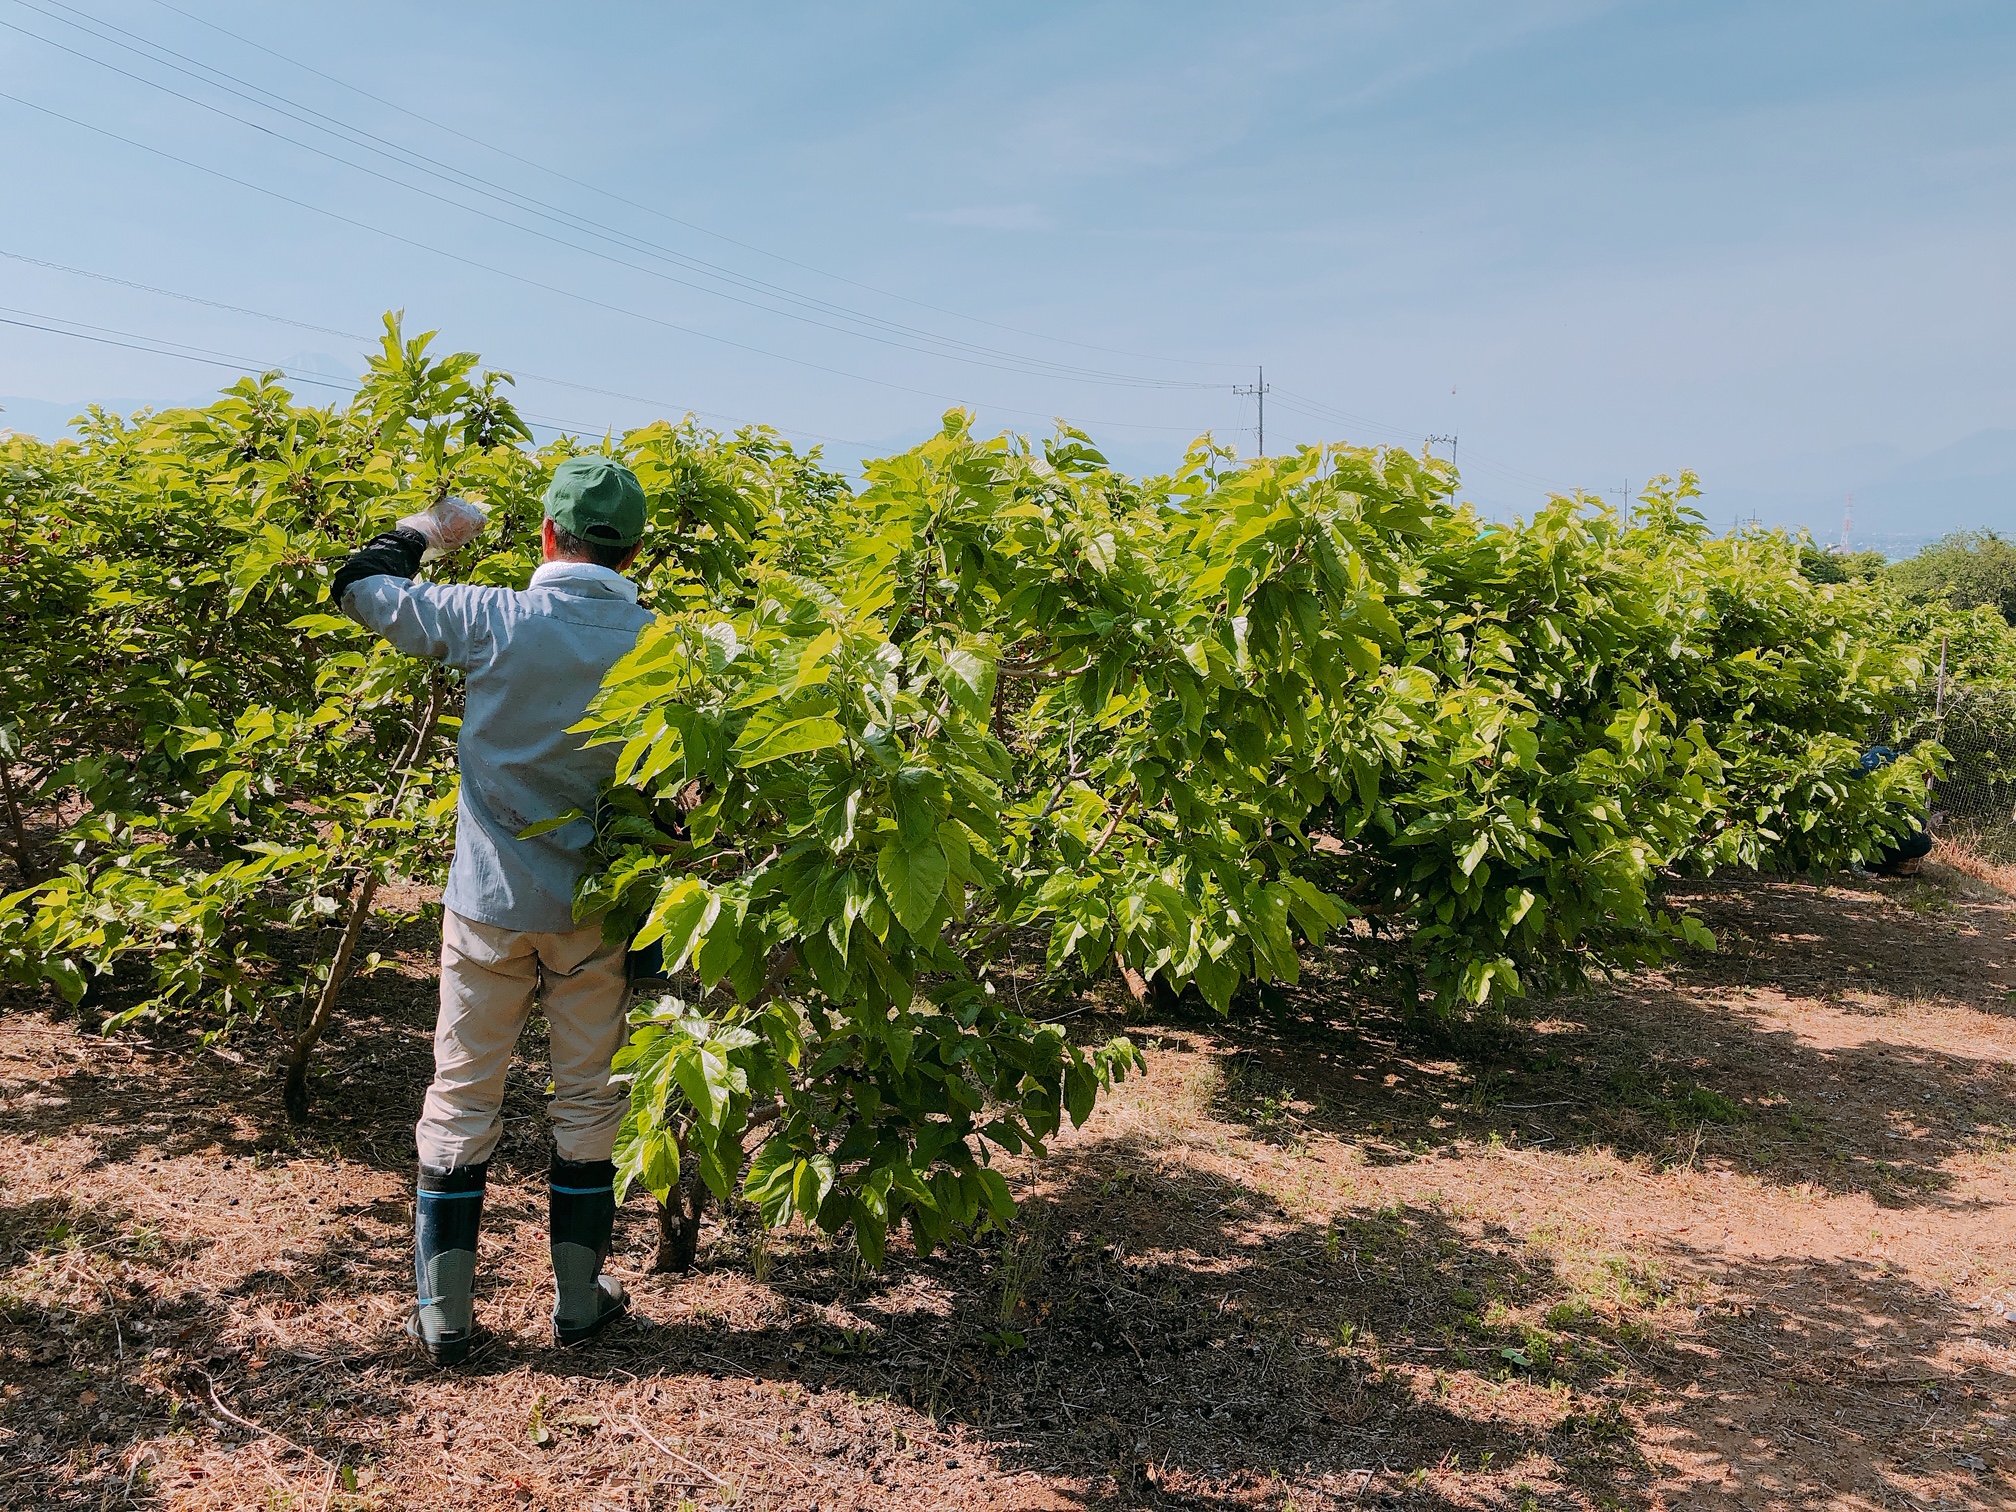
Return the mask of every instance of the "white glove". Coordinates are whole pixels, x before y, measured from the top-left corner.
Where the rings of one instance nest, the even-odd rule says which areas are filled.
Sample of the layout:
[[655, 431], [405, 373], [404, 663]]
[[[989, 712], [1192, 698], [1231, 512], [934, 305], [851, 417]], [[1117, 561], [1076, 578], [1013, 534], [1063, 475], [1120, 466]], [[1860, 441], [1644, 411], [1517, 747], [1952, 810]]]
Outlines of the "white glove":
[[422, 535], [428, 543], [423, 561], [454, 552], [480, 534], [487, 524], [487, 507], [456, 496], [449, 496], [424, 511], [401, 518], [395, 524], [400, 528], [411, 529]]

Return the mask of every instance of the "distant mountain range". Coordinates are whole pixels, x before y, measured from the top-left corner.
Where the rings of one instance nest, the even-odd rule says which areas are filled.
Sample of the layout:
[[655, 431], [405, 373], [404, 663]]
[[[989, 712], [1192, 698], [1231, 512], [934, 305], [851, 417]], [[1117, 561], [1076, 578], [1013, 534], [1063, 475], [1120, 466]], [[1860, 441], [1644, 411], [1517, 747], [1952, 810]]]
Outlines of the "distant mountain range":
[[[1704, 478], [1703, 512], [1717, 529], [1754, 517], [1765, 524], [1807, 528], [1823, 544], [1839, 542], [1849, 495], [1853, 498], [1850, 538], [1853, 549], [1877, 549], [1892, 557], [1907, 556], [1931, 541], [1961, 530], [1996, 530], [2016, 536], [2016, 428], [1982, 430], [1928, 454], [1914, 457], [1896, 447], [1876, 442], [1828, 453], [1789, 457], [1747, 470], [1741, 483], [1711, 475]], [[21, 397], [0, 397], [0, 432], [15, 430], [43, 437], [59, 436], [87, 405]], [[294, 356], [286, 365], [296, 373], [345, 377], [340, 360], [321, 353]], [[150, 402], [157, 408], [207, 404], [215, 391], [171, 400], [108, 399], [100, 402], [115, 413], [128, 413]], [[308, 388], [302, 397], [325, 400], [325, 391]]]
[[[68, 433], [70, 420], [88, 409], [88, 403], [62, 403], [16, 396], [0, 396], [0, 432], [14, 431], [43, 438], [51, 438]], [[109, 411], [124, 414], [145, 406], [151, 401], [121, 398], [100, 401]], [[206, 399], [171, 401], [175, 404], [208, 403]], [[165, 408], [171, 405], [156, 402], [154, 407]]]
[[[218, 387], [173, 397], [143, 399], [124, 397], [60, 402], [22, 396], [0, 396], [0, 433], [15, 431], [47, 439], [70, 433], [70, 421], [95, 403], [113, 413], [126, 415], [145, 407], [161, 410], [182, 407], [203, 407], [217, 400]], [[341, 392], [325, 384], [304, 381], [322, 378], [347, 389], [355, 386], [359, 364], [318, 350], [292, 354], [275, 365], [296, 378], [295, 393], [298, 403], [328, 403]]]
[[1838, 543], [1852, 494], [1851, 547], [1880, 550], [1891, 556], [1909, 555], [1924, 544], [1961, 530], [1996, 530], [2016, 537], [2016, 429], [1987, 429], [1923, 456], [1909, 457], [1897, 448], [1873, 444], [1824, 457], [1795, 459], [1752, 475], [1743, 486], [1719, 488], [1706, 479], [1705, 512], [1713, 526], [1754, 515], [1766, 524], [1807, 527], [1821, 543]]

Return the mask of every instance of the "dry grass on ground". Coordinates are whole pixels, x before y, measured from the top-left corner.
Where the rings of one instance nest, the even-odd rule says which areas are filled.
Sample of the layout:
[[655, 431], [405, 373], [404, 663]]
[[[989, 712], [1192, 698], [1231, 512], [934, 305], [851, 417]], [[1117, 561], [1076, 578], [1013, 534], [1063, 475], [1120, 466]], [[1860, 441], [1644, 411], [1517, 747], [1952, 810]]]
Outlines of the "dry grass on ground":
[[202, 1508], [1333, 1507], [2006, 1506], [2016, 1502], [2016, 1232], [2016, 914], [2003, 894], [1937, 865], [1919, 879], [1717, 882], [1694, 900], [1725, 940], [1722, 954], [1545, 1007], [1537, 1024], [1493, 1038], [1429, 1045], [1305, 982], [1292, 1019], [1131, 1023], [1153, 1066], [1019, 1181], [1025, 1219], [1011, 1237], [864, 1274], [845, 1247], [710, 1225], [697, 1275], [650, 1276], [648, 1198], [625, 1208], [615, 1266], [637, 1294], [639, 1320], [596, 1351], [560, 1355], [544, 1341], [542, 1066], [518, 1066], [487, 1219], [479, 1306], [497, 1338], [469, 1369], [443, 1376], [419, 1364], [397, 1328], [409, 1275], [408, 1129], [427, 1065], [426, 932], [400, 935], [402, 968], [361, 982], [347, 1029], [325, 1054], [316, 1121], [288, 1127], [256, 1033], [220, 1056], [172, 1033], [102, 1042], [24, 1005], [0, 1020], [0, 1505]]

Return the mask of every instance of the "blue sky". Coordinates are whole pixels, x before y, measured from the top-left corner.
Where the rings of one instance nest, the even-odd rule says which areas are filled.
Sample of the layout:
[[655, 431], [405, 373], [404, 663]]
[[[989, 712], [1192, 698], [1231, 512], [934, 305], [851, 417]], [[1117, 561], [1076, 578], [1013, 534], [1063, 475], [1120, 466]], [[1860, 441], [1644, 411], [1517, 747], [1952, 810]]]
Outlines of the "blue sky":
[[[13, 211], [0, 227], [0, 318], [98, 335], [99, 342], [0, 324], [0, 421], [40, 431], [77, 403], [190, 400], [229, 375], [139, 347], [181, 346], [340, 375], [387, 307], [518, 374], [525, 411], [594, 430], [686, 408], [816, 436], [842, 462], [910, 443], [950, 401], [974, 404], [989, 427], [1043, 430], [1059, 414], [1092, 431], [1125, 466], [1161, 469], [1202, 429], [1253, 449], [1253, 368], [1266, 364], [1268, 449], [1327, 438], [1407, 444], [1454, 433], [1469, 495], [1494, 514], [1526, 513], [1553, 487], [1617, 491], [1658, 471], [1699, 470], [1713, 521], [1753, 513], [1838, 534], [1844, 494], [1857, 491], [1857, 536], [1899, 540], [2000, 520], [2016, 497], [2016, 9], [2004, 4], [1621, 4], [604, 6], [567, 12], [525, 4], [271, 6], [152, 0], [0, 0], [0, 152]], [[106, 281], [110, 277], [301, 322], [295, 327]]]

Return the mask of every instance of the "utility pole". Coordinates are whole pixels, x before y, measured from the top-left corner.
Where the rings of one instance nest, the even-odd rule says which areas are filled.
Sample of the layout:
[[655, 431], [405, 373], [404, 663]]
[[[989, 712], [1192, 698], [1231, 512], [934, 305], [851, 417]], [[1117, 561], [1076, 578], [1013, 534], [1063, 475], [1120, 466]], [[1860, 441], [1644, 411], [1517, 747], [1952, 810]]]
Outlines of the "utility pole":
[[[1424, 456], [1430, 454], [1430, 448], [1436, 444], [1446, 444], [1450, 446], [1452, 471], [1455, 467], [1457, 451], [1457, 437], [1454, 433], [1446, 435], [1430, 435], [1424, 439]], [[1448, 499], [1454, 505], [1456, 498], [1456, 491], [1453, 485]]]
[[1234, 395], [1256, 397], [1258, 409], [1257, 420], [1257, 441], [1258, 453], [1263, 459], [1266, 455], [1264, 425], [1264, 398], [1270, 387], [1264, 382], [1264, 365], [1256, 369], [1256, 384], [1251, 386], [1233, 386]]

